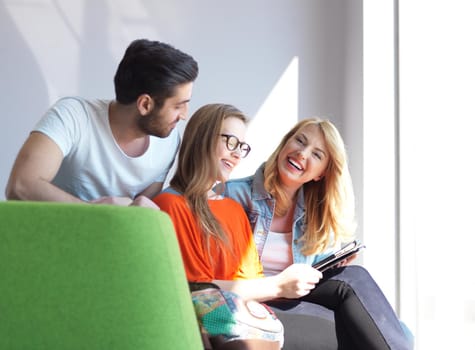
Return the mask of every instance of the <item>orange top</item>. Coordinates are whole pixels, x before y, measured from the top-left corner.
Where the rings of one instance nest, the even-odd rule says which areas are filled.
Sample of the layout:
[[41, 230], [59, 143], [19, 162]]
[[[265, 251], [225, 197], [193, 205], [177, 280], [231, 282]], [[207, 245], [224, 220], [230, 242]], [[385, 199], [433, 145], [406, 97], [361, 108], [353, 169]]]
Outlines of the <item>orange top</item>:
[[154, 198], [154, 202], [159, 206], [161, 210], [168, 213], [174, 225], [181, 251], [187, 277], [189, 282], [209, 282], [213, 280], [224, 280], [249, 279], [263, 277], [263, 270], [257, 252], [248, 218], [240, 204], [231, 199], [227, 198], [216, 200], [208, 200], [211, 211], [219, 221], [224, 231], [228, 234], [229, 240], [228, 246], [222, 242], [218, 242], [215, 238], [210, 238], [209, 254], [203, 238], [203, 234], [186, 202], [182, 195], [164, 192]]

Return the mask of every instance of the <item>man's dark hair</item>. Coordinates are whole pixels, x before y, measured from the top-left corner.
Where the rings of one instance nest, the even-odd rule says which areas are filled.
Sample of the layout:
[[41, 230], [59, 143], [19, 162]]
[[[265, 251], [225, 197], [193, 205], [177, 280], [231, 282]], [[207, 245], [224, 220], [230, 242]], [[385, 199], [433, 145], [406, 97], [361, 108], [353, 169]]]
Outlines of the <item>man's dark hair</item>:
[[120, 104], [129, 104], [135, 102], [141, 94], [149, 94], [155, 101], [158, 108], [161, 108], [166, 99], [173, 96], [178, 85], [194, 81], [198, 74], [198, 64], [191, 56], [180, 51], [168, 44], [157, 41], [152, 41], [145, 39], [137, 39], [128, 46], [115, 74], [114, 80], [116, 99]]

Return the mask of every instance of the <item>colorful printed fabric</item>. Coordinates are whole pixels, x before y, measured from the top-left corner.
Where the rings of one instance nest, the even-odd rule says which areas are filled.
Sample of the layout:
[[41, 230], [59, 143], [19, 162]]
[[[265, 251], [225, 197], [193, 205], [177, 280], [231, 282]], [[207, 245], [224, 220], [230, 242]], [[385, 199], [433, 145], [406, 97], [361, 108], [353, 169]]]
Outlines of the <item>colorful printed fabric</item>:
[[192, 301], [201, 327], [211, 336], [222, 335], [228, 340], [239, 339], [265, 339], [271, 341], [279, 341], [283, 346], [283, 325], [269, 308], [263, 304], [253, 301], [245, 301], [236, 294], [231, 292], [213, 288], [204, 289], [192, 292]]

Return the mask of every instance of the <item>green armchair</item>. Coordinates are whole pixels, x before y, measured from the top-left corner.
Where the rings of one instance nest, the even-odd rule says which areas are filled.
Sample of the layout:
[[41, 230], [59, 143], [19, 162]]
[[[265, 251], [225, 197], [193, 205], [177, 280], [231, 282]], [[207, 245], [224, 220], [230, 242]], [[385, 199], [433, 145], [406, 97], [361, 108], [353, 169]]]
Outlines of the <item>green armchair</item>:
[[179, 250], [171, 221], [166, 214], [148, 208], [36, 202], [3, 201], [0, 205], [0, 349], [94, 350], [203, 349], [201, 337], [191, 301]]

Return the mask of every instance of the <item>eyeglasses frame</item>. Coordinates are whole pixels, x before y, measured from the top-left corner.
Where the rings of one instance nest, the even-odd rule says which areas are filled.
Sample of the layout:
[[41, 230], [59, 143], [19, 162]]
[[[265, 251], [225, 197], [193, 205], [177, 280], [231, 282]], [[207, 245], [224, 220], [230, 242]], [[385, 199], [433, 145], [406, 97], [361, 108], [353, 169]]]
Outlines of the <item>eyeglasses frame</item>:
[[[244, 158], [249, 154], [251, 150], [251, 146], [248, 143], [239, 141], [239, 138], [234, 135], [230, 134], [220, 134], [220, 136], [225, 138], [226, 140], [226, 146], [228, 150], [232, 152], [239, 148], [240, 153], [242, 158]], [[237, 141], [237, 142], [234, 148], [231, 146], [229, 140], [234, 137]], [[243, 146], [248, 146], [246, 147], [248, 148], [243, 150]]]

